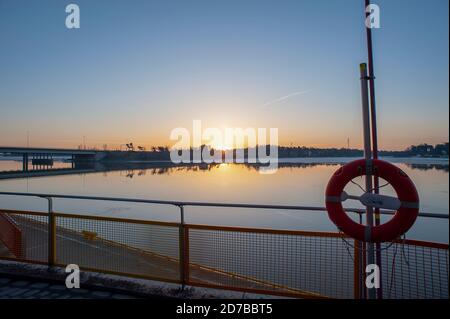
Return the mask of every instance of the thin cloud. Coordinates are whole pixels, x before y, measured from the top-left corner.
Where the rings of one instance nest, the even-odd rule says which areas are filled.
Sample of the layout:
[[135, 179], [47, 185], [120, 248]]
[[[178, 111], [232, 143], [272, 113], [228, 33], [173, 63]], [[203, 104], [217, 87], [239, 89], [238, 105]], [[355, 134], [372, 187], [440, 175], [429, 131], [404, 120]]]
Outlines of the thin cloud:
[[310, 90], [306, 90], [308, 91], [300, 91], [294, 92], [284, 96], [278, 98], [267, 102], [260, 107], [266, 107], [280, 102], [291, 98], [295, 96], [301, 95], [310, 92]]

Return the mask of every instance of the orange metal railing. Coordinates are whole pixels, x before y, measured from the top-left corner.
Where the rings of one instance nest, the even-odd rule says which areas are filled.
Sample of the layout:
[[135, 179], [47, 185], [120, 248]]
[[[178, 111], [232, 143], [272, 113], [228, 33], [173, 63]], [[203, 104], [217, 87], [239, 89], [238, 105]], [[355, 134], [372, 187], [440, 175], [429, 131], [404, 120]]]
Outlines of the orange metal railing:
[[9, 216], [4, 214], [0, 214], [0, 243], [2, 243], [8, 248], [9, 252], [17, 258], [22, 258], [22, 234], [16, 223]]
[[[14, 222], [21, 235], [22, 256], [1, 255], [0, 259], [4, 259], [62, 266], [77, 264], [84, 270], [171, 282], [179, 284], [303, 298], [360, 298], [362, 288], [362, 270], [359, 244], [339, 233], [262, 229], [185, 224], [56, 213], [51, 214], [32, 212], [1, 210], [0, 217]], [[384, 298], [448, 298], [448, 245], [411, 240], [382, 244], [383, 263], [382, 272]]]

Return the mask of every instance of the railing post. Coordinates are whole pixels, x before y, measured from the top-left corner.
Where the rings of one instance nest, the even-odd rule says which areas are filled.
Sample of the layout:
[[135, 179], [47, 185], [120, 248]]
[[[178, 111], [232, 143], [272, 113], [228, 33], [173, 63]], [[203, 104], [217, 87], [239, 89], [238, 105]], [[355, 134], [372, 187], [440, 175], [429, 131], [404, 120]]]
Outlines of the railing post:
[[355, 240], [354, 241], [354, 299], [359, 299], [361, 298], [361, 294], [360, 290], [361, 286], [361, 267], [360, 254], [360, 250], [361, 246], [359, 241]]
[[51, 197], [47, 197], [48, 203], [48, 266], [51, 267], [55, 265], [56, 263], [56, 220], [53, 211], [53, 201]]
[[[364, 256], [365, 256], [363, 248], [363, 243], [354, 239], [354, 299], [363, 299], [363, 293], [365, 289], [363, 285], [364, 283], [364, 276], [365, 272], [364, 265]], [[363, 215], [360, 211], [358, 214], [359, 220], [359, 224], [363, 223]]]
[[185, 284], [189, 284], [189, 227], [185, 225], [184, 226], [184, 238], [183, 242], [184, 246], [184, 257], [183, 261], [184, 267], [184, 272], [183, 270], [184, 276]]
[[188, 255], [186, 250], [188, 246], [188, 231], [185, 226], [184, 213], [184, 206], [179, 204], [180, 212], [180, 216], [179, 239], [179, 263], [180, 279], [182, 287], [183, 291], [188, 280], [188, 258], [187, 260]]

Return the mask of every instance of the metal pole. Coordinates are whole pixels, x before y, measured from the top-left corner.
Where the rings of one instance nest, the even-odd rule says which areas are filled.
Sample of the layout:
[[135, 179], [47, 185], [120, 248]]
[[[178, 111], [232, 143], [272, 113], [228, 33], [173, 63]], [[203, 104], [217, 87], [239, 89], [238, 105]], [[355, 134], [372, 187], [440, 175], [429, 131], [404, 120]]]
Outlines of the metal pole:
[[[378, 149], [377, 126], [376, 108], [375, 87], [375, 81], [373, 55], [372, 29], [366, 27], [367, 48], [368, 56], [368, 70], [370, 93], [371, 130], [372, 140], [373, 158], [378, 160]], [[378, 298], [381, 299], [382, 298], [381, 273], [381, 264], [382, 266], [381, 257], [381, 244], [377, 242], [376, 247], [376, 262], [380, 270], [380, 287], [377, 292], [378, 294]], [[373, 176], [374, 188], [374, 193], [379, 195], [379, 179], [377, 176]], [[375, 208], [375, 224], [376, 226], [380, 225], [380, 210], [377, 208]], [[370, 0], [365, 0], [365, 9], [371, 4]], [[365, 10], [366, 20], [370, 13]]]
[[[367, 65], [363, 62], [360, 66], [361, 85], [362, 107], [363, 122], [364, 148], [364, 154], [366, 162], [366, 175], [365, 184], [366, 192], [371, 192], [372, 188], [372, 156], [370, 136], [370, 124], [369, 109], [368, 86]], [[373, 226], [373, 207], [367, 206], [366, 209], [366, 242], [370, 239], [371, 226]], [[368, 264], [374, 264], [375, 260], [374, 255], [374, 247], [373, 243], [368, 242], [367, 259]], [[370, 299], [375, 299], [375, 289], [369, 289], [368, 294]]]
[[56, 224], [55, 217], [53, 213], [53, 202], [51, 197], [45, 197], [48, 201], [48, 218], [49, 216], [48, 225], [48, 265], [51, 267], [55, 265], [56, 261]]
[[360, 299], [361, 297], [361, 267], [360, 256], [361, 256], [360, 252], [361, 246], [359, 241], [358, 240], [354, 240], [354, 298], [356, 299]]
[[[371, 123], [372, 146], [373, 148], [373, 158], [376, 159], [378, 158], [378, 147], [377, 132], [376, 109], [375, 91], [375, 87], [374, 78], [375, 80], [374, 71], [373, 54], [372, 33], [372, 29], [367, 27], [366, 28], [367, 43], [368, 59], [368, 77], [370, 89], [370, 101]], [[370, 5], [370, 0], [365, 0], [365, 9]], [[366, 18], [369, 16], [370, 12], [365, 12]]]
[[180, 210], [180, 218], [179, 239], [179, 263], [180, 279], [182, 287], [182, 290], [184, 290], [186, 283], [186, 275], [185, 268], [186, 270], [185, 261], [185, 255], [186, 257], [185, 250], [185, 244], [184, 242], [185, 238], [185, 234], [184, 223], [185, 225], [184, 216], [184, 207], [185, 206], [181, 205], [179, 206]]
[[[366, 247], [364, 242], [359, 241], [358, 244], [359, 244], [358, 248], [359, 248], [358, 254], [359, 252], [359, 274], [360, 276], [359, 285], [360, 298], [365, 298], [366, 296], [365, 282], [362, 280], [362, 276], [365, 272], [365, 266], [366, 262], [365, 257]], [[363, 217], [362, 213], [358, 213], [358, 219], [360, 224], [363, 224]]]

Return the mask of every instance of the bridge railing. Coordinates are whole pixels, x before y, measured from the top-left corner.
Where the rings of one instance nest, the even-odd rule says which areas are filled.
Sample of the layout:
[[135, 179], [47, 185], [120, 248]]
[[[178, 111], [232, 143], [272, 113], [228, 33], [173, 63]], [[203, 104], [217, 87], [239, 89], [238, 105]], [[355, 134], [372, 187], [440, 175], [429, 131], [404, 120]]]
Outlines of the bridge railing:
[[[364, 260], [364, 246], [340, 233], [265, 229], [186, 224], [184, 216], [184, 207], [195, 206], [289, 210], [324, 211], [322, 207], [183, 202], [46, 194], [8, 193], [3, 191], [0, 195], [37, 196], [48, 200], [48, 213], [39, 212], [0, 210], [0, 216], [14, 222], [21, 235], [21, 241], [6, 254], [0, 252], [0, 258], [62, 267], [73, 263], [88, 271], [129, 276], [202, 287], [207, 287], [302, 298], [364, 298], [363, 278]], [[383, 294], [385, 298], [448, 298], [448, 244], [443, 244], [410, 240], [399, 240], [382, 245], [383, 262], [382, 269]], [[88, 200], [122, 201], [174, 205], [179, 208], [180, 221], [176, 223], [59, 213], [53, 210], [53, 198], [66, 198]], [[445, 218], [449, 216], [428, 213], [426, 217]], [[353, 213], [362, 214], [361, 209], [350, 209]]]

